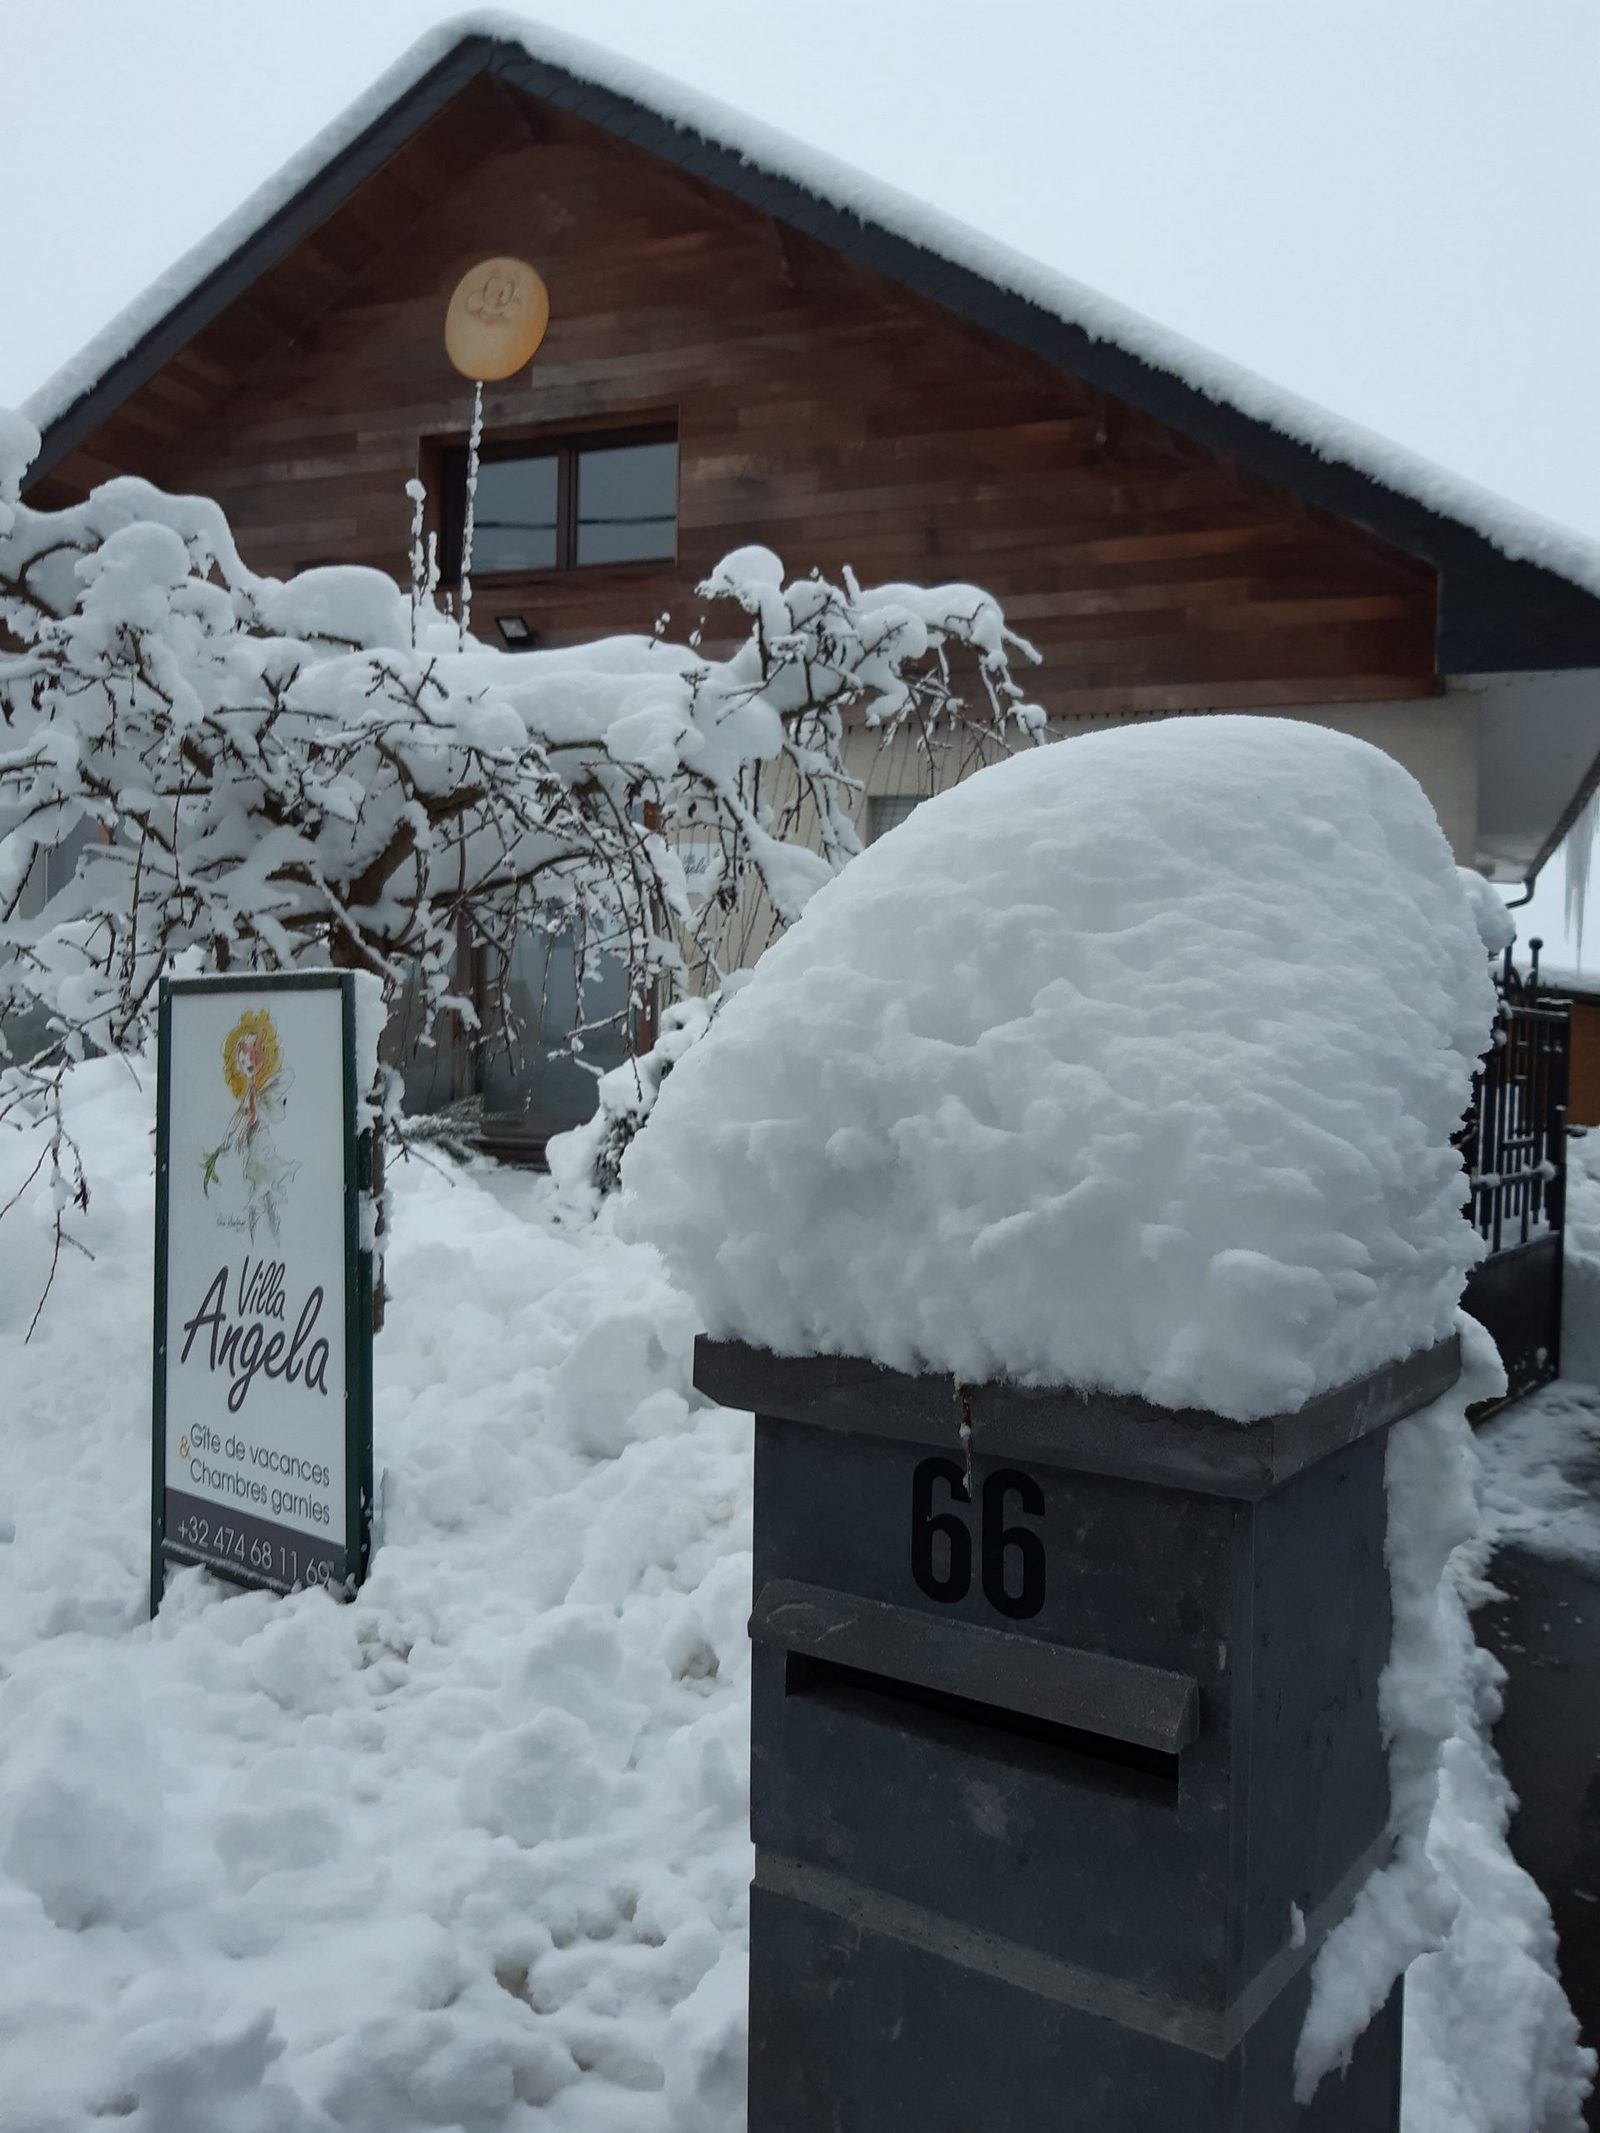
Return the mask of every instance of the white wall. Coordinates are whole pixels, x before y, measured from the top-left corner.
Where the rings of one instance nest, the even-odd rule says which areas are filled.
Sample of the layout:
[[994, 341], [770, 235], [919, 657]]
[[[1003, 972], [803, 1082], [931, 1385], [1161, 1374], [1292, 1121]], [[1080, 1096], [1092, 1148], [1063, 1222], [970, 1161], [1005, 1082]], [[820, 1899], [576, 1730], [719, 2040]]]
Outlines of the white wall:
[[[1387, 751], [1417, 778], [1435, 809], [1459, 862], [1470, 865], [1475, 858], [1478, 811], [1479, 698], [1466, 692], [1425, 699], [1383, 703], [1349, 703], [1286, 710], [1275, 715], [1302, 718], [1363, 739]], [[872, 733], [857, 732], [848, 737], [847, 767], [864, 785], [857, 826], [865, 839], [870, 794], [937, 790], [955, 774], [952, 762], [935, 773], [931, 789], [929, 762], [908, 735], [900, 735], [885, 748]], [[1068, 729], [1068, 733], [1102, 730], [1109, 721], [1085, 721]]]
[[1479, 705], [1475, 695], [1453, 692], [1436, 698], [1372, 704], [1342, 704], [1287, 713], [1360, 738], [1386, 751], [1413, 774], [1432, 803], [1459, 864], [1471, 866], [1477, 857], [1479, 728]]

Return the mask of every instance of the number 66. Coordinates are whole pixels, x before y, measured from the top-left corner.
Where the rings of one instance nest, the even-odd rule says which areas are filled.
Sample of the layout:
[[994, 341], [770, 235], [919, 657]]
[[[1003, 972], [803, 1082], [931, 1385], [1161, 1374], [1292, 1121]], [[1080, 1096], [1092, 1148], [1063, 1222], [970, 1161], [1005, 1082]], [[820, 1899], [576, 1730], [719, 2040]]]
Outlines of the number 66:
[[[1008, 1499], [1014, 1497], [1023, 1516], [1041, 1519], [1045, 1510], [1044, 1493], [1034, 1477], [1015, 1469], [999, 1469], [988, 1476], [981, 1492], [980, 1546], [982, 1591], [989, 1604], [1011, 1620], [1036, 1616], [1044, 1604], [1046, 1561], [1042, 1537], [1030, 1528], [1006, 1523]], [[934, 1510], [934, 1489], [942, 1483], [952, 1506], [970, 1503], [964, 1468], [951, 1459], [930, 1456], [915, 1468], [912, 1484], [911, 1560], [914, 1582], [930, 1599], [948, 1604], [964, 1599], [971, 1587], [972, 1535], [957, 1508]], [[948, 1557], [942, 1573], [936, 1564], [935, 1538], [944, 1538]]]

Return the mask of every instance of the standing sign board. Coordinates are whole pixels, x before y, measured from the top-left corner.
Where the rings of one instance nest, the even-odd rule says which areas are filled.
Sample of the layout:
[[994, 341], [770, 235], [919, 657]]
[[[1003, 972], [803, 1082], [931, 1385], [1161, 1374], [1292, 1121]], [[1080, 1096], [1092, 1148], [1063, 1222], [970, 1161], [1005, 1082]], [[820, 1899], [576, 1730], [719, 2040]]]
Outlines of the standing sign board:
[[371, 1142], [357, 1135], [355, 978], [323, 971], [164, 982], [161, 995], [158, 1097], [151, 1613], [159, 1606], [167, 1563], [205, 1565], [235, 1581], [282, 1592], [313, 1584], [352, 1591], [367, 1570], [371, 1495], [371, 1256], [361, 1249], [361, 1193]]

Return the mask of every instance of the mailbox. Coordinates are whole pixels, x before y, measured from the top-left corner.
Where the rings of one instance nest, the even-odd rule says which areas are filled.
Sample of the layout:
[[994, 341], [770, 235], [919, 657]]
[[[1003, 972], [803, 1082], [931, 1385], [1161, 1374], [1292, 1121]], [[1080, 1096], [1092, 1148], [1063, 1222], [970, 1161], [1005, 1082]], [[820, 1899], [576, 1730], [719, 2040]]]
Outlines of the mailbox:
[[1401, 1989], [1363, 2035], [1346, 2076], [1331, 2075], [1304, 2109], [1292, 2103], [1292, 2065], [1317, 1949], [1386, 1852], [1389, 1785], [1376, 1696], [1391, 1637], [1383, 1460], [1388, 1426], [1447, 1390], [1460, 1369], [1453, 1340], [1315, 1400], [1295, 1415], [1245, 1424], [1114, 1396], [907, 1376], [848, 1358], [794, 1358], [702, 1339], [695, 1382], [715, 1400], [755, 1411], [750, 2133], [1388, 2133], [1399, 2124]]

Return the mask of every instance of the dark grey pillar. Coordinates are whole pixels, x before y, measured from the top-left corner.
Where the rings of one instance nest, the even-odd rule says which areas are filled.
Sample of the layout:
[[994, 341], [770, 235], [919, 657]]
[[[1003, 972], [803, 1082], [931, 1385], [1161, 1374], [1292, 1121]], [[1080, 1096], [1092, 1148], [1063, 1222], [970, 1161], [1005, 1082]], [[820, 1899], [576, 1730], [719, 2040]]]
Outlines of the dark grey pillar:
[[750, 2133], [1388, 2133], [1399, 2124], [1400, 1992], [1305, 2111], [1292, 2104], [1291, 2069], [1316, 1949], [1384, 1850], [1389, 1781], [1375, 1702], [1391, 1632], [1383, 1471], [1386, 1426], [1444, 1391], [1459, 1372], [1454, 1340], [1315, 1401], [1298, 1415], [1245, 1425], [1125, 1399], [908, 1377], [849, 1359], [800, 1359], [702, 1340], [695, 1382], [713, 1398], [757, 1413]]

